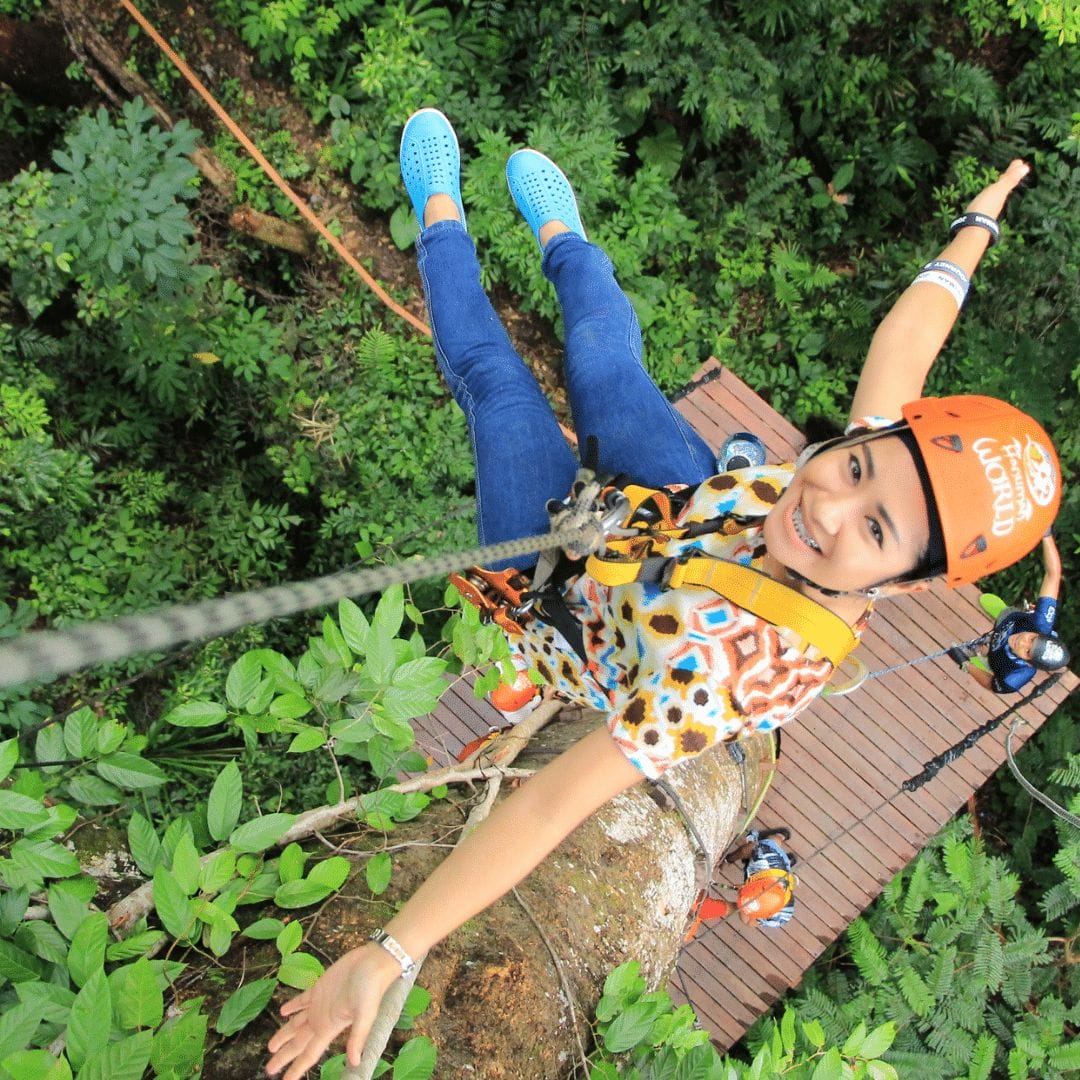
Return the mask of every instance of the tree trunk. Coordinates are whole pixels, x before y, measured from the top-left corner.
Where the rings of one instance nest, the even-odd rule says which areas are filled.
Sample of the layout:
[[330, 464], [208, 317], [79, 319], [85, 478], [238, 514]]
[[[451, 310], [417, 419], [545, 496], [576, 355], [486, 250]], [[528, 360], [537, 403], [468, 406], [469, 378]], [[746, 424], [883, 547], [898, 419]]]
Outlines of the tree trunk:
[[25, 22], [0, 14], [0, 82], [6, 83], [22, 98], [31, 103], [65, 107], [84, 103], [90, 97], [88, 84], [71, 81], [65, 77], [64, 70], [76, 60], [61, 26], [39, 20]]
[[[417, 981], [432, 994], [432, 1005], [409, 1034], [428, 1034], [439, 1050], [438, 1078], [561, 1080], [572, 1072], [580, 1043], [589, 1046], [589, 1022], [607, 973], [623, 961], [637, 959], [650, 986], [659, 984], [672, 972], [705, 867], [679, 811], [660, 809], [644, 784], [615, 799], [568, 838], [517, 890], [528, 911], [512, 893], [430, 952]], [[447, 831], [462, 824], [468, 807], [444, 799], [386, 838], [389, 844], [418, 843], [394, 854], [393, 882], [385, 895], [374, 900], [365, 886], [361, 859], [352, 880], [309, 927], [306, 949], [332, 958], [363, 941], [444, 857], [446, 851], [429, 846], [434, 838], [448, 845]], [[667, 774], [694, 827], [716, 861], [737, 836], [772, 767], [768, 739], [756, 738], [742, 744], [747, 760], [738, 766], [723, 747]], [[259, 1075], [273, 1021], [268, 1015], [237, 1037], [208, 1052], [203, 1080], [238, 1080]], [[596, 715], [561, 718], [538, 735], [515, 764], [536, 769], [597, 724]], [[249, 953], [244, 962], [254, 978], [259, 960]]]

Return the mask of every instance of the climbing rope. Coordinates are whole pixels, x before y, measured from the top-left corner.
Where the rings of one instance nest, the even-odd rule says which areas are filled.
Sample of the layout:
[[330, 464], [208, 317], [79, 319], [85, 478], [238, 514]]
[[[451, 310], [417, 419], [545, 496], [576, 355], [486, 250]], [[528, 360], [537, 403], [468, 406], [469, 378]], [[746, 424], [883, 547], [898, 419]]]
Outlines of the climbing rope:
[[1014, 756], [1012, 745], [1012, 741], [1020, 725], [1025, 722], [1020, 716], [1014, 720], [1006, 739], [1006, 754], [1009, 767], [1014, 776], [1023, 789], [1033, 798], [1039, 802], [1057, 816], [1071, 825], [1075, 828], [1080, 829], [1080, 818], [1065, 809], [1033, 785], [1021, 772]]
[[139, 653], [164, 650], [184, 643], [219, 636], [242, 627], [324, 606], [344, 598], [371, 594], [397, 584], [407, 584], [465, 569], [555, 548], [581, 548], [597, 540], [596, 521], [579, 517], [574, 523], [542, 535], [507, 541], [390, 566], [344, 572], [189, 604], [169, 606], [159, 611], [93, 622], [78, 627], [28, 633], [0, 644], [0, 689], [66, 674], [90, 665], [124, 659]]
[[991, 635], [991, 630], [978, 637], [962, 643], [955, 643], [940, 650], [917, 657], [886, 668], [869, 671], [864, 662], [856, 656], [848, 656], [844, 662], [854, 665], [855, 671], [850, 678], [842, 682], [827, 685], [822, 692], [824, 697], [845, 696], [860, 688], [867, 680], [877, 679], [915, 665], [942, 658], [956, 648], [967, 649], [974, 649], [988, 641]]
[[1004, 711], [973, 730], [962, 739], [924, 764], [923, 771], [903, 782], [902, 786], [903, 790], [909, 792], [917, 790], [935, 776], [944, 766], [953, 762], [985, 735], [992, 732], [1021, 707], [1034, 701], [1060, 681], [1063, 672], [1057, 671], [1039, 683], [1023, 697], [1017, 700]]

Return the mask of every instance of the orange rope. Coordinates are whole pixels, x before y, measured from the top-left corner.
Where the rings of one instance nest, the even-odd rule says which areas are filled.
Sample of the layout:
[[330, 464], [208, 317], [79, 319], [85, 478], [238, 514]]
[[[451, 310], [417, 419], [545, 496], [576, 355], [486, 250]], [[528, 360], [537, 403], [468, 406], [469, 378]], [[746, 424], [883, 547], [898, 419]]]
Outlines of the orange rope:
[[385, 290], [362, 266], [337, 237], [335, 237], [299, 197], [188, 66], [130, 0], [120, 0], [121, 4], [151, 39], [177, 68], [218, 117], [233, 137], [242, 145], [282, 192], [296, 207], [302, 216], [328, 243], [331, 247], [389, 309], [427, 336], [432, 335], [429, 326], [391, 298]]

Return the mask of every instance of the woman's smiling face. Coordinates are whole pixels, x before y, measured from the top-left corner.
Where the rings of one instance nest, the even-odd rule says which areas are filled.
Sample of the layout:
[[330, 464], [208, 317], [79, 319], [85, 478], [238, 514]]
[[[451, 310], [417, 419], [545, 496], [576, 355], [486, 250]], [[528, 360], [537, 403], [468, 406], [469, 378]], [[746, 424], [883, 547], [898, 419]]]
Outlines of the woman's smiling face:
[[822, 587], [843, 592], [858, 591], [905, 576], [918, 565], [929, 542], [929, 518], [918, 471], [906, 446], [897, 436], [884, 435], [850, 445], [841, 445], [815, 455], [797, 473], [764, 522], [764, 537], [769, 554], [783, 565]]

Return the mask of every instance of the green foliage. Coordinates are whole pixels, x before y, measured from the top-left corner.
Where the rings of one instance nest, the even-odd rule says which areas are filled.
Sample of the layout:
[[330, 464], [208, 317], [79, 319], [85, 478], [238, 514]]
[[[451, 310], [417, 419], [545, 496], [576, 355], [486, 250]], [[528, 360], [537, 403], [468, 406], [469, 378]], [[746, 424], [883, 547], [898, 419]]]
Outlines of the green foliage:
[[[186, 1076], [199, 1069], [210, 1025], [219, 1037], [233, 1036], [265, 1011], [278, 985], [305, 990], [323, 973], [323, 961], [303, 948], [306, 928], [296, 912], [321, 904], [345, 886], [353, 866], [345, 856], [314, 857], [294, 841], [281, 846], [298, 815], [280, 810], [252, 815], [239, 763], [232, 759], [210, 777], [192, 811], [167, 819], [157, 795], [169, 778], [149, 755], [152, 740], [115, 718], [83, 706], [40, 726], [30, 750], [14, 736], [0, 744], [0, 806], [0, 1002], [6, 1021], [0, 1036], [0, 1070], [21, 1078], [23, 1068], [67, 1068], [79, 1074], [140, 1077], [149, 1066], [155, 1076]], [[369, 617], [346, 599], [295, 661], [268, 647], [245, 651], [232, 663], [218, 688], [222, 700], [191, 698], [175, 701], [160, 719], [165, 728], [208, 730], [227, 724], [252, 748], [268, 742], [286, 754], [330, 754], [340, 782], [327, 796], [335, 804], [348, 796], [337, 758], [365, 761], [376, 786], [358, 798], [358, 817], [377, 835], [365, 871], [372, 893], [384, 892], [392, 871], [390, 853], [379, 848], [384, 833], [421, 812], [432, 796], [389, 789], [399, 770], [423, 771], [427, 760], [412, 750], [413, 734], [407, 720], [432, 710], [444, 688], [445, 658], [428, 656], [410, 624], [422, 618], [398, 587], [385, 593]], [[82, 813], [106, 806], [121, 808], [135, 792], [149, 813], [130, 813], [126, 839], [133, 863], [152, 886], [152, 911], [112, 917], [123, 933], [114, 937], [107, 914], [95, 909], [99, 886], [63, 841]], [[197, 953], [224, 961], [239, 934], [252, 941], [273, 941], [273, 956], [242, 964], [248, 976], [229, 991], [212, 1017], [201, 999], [180, 1002], [177, 979]], [[427, 1039], [411, 1039], [396, 1056], [395, 1075], [427, 1077], [434, 1071], [435, 1049]], [[431, 998], [419, 989], [411, 998], [403, 1022], [408, 1027]], [[280, 913], [241, 923], [241, 909], [255, 905]], [[166, 942], [177, 959], [154, 959]], [[31, 914], [31, 897], [48, 903]]]
[[835, 1078], [848, 1077], [852, 1080], [897, 1080], [898, 1072], [883, 1056], [889, 1051], [896, 1034], [896, 1024], [885, 1023], [871, 1031], [860, 1021], [835, 1045], [828, 1045], [828, 1037], [818, 1020], [803, 1021], [792, 1009], [785, 1009], [780, 1023], [770, 1020], [761, 1025], [764, 1036], [751, 1061], [720, 1055], [708, 1041], [708, 1033], [697, 1027], [696, 1017], [688, 1004], [675, 1008], [665, 990], [647, 992], [636, 961], [621, 964], [607, 978], [596, 1011], [598, 1049], [590, 1058], [589, 1080], [615, 1080], [616, 1076], [633, 1080], [677, 1080], [684, 1077], [700, 1077], [704, 1080], [764, 1080], [775, 1077]]
[[147, 285], [185, 277], [191, 262], [188, 245], [194, 232], [183, 201], [195, 197], [193, 181], [198, 172], [188, 158], [200, 135], [183, 120], [167, 133], [152, 123], [153, 113], [140, 98], [124, 103], [118, 126], [102, 107], [93, 117], [83, 117], [66, 137], [64, 148], [53, 152], [53, 160], [61, 170], [53, 179], [54, 199], [42, 217], [46, 227], [41, 241], [77, 273], [86, 273], [104, 286], [139, 275]]
[[[1017, 897], [1022, 882], [1003, 859], [989, 854], [972, 838], [966, 818], [951, 824], [886, 890], [882, 898], [849, 927], [844, 945], [835, 947], [786, 1003], [803, 1020], [818, 1021], [828, 1041], [840, 1041], [855, 1020], [896, 1026], [893, 1050], [884, 1057], [902, 1073], [922, 1061], [920, 1076], [960, 1077], [1002, 1075], [1022, 1059], [1024, 1074], [1052, 1079], [1069, 1075], [1056, 1061], [1066, 1061], [1071, 1052], [1068, 1028], [1055, 1018], [1063, 1012], [1051, 943], [1046, 933], [1031, 923]], [[764, 1042], [769, 1031], [754, 1029], [749, 1040], [752, 1047]]]

